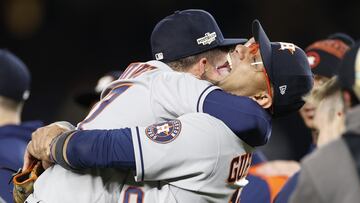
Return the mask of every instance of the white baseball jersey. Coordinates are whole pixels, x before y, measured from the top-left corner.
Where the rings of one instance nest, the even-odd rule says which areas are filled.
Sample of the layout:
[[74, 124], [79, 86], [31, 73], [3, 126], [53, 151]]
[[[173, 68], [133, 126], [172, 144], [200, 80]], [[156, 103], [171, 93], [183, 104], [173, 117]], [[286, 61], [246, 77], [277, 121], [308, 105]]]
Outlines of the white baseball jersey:
[[142, 190], [141, 186], [136, 190], [132, 188], [133, 193], [129, 192], [129, 197], [133, 195], [138, 198], [136, 202], [154, 202], [159, 203], [186, 202], [229, 202], [233, 199], [237, 199], [238, 190], [247, 184], [246, 176], [251, 162], [251, 153], [253, 149], [239, 138], [221, 121], [207, 114], [201, 113], [189, 113], [176, 119], [150, 126], [146, 128], [132, 128], [132, 135], [135, 152], [136, 164], [136, 181], [150, 181], [163, 180], [158, 182], [158, 187], [153, 187], [152, 190]]
[[[207, 94], [218, 87], [211, 85], [208, 81], [199, 80], [187, 73], [175, 72], [163, 63], [158, 61], [152, 61], [145, 63], [131, 64], [123, 74], [119, 80], [112, 82], [102, 94], [102, 99], [90, 112], [84, 121], [78, 124], [78, 129], [116, 129], [131, 126], [145, 126], [167, 120], [176, 118], [187, 113], [202, 112], [202, 104]], [[135, 183], [134, 176], [144, 176], [144, 180], [153, 180], [160, 178], [140, 170], [139, 160], [141, 155], [138, 154], [139, 146], [134, 142], [135, 151], [137, 162], [137, 172], [133, 175], [125, 170], [110, 169], [98, 170], [91, 170], [83, 174], [78, 174], [64, 169], [60, 166], [56, 165], [47, 170], [39, 177], [34, 186], [34, 193], [28, 198], [29, 202], [33, 200], [53, 203], [58, 202], [126, 202], [139, 202], [139, 197], [146, 198], [148, 192], [150, 198], [166, 199], [169, 195], [164, 191], [172, 192], [169, 188], [181, 187], [191, 183], [177, 182], [172, 186], [159, 182]], [[170, 168], [161, 167], [160, 162], [156, 162], [160, 170], [159, 175]], [[240, 148], [238, 152], [234, 157], [244, 155], [246, 150]], [[176, 179], [180, 177], [172, 169], [173, 177], [165, 176]], [[204, 163], [198, 163], [199, 165], [210, 166], [204, 159]], [[145, 162], [143, 167], [149, 167], [150, 162]], [[148, 145], [144, 145], [144, 150], [148, 150]], [[145, 202], [158, 202], [153, 199]], [[198, 176], [199, 180], [207, 176]], [[185, 192], [175, 191], [180, 194]], [[222, 173], [228, 174], [227, 170]], [[208, 179], [213, 181], [216, 179]]]

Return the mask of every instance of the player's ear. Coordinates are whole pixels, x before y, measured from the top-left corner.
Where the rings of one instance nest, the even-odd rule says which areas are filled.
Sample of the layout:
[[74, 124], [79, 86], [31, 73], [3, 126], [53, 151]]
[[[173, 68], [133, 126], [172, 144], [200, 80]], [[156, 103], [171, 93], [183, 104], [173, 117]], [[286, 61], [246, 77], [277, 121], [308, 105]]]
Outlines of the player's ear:
[[351, 108], [352, 104], [351, 100], [352, 102], [352, 100], [350, 92], [349, 92], [345, 90], [345, 91], [342, 92], [343, 96], [344, 104], [345, 105], [345, 109], [347, 109]]
[[208, 62], [206, 58], [202, 58], [190, 68], [189, 72], [193, 74], [196, 77], [200, 79], [202, 75], [206, 72], [206, 68], [208, 68]]
[[267, 92], [268, 91], [263, 91], [261, 92], [256, 95], [251, 97], [254, 101], [255, 101], [261, 106], [265, 109], [270, 108], [272, 104], [272, 98], [270, 96]]

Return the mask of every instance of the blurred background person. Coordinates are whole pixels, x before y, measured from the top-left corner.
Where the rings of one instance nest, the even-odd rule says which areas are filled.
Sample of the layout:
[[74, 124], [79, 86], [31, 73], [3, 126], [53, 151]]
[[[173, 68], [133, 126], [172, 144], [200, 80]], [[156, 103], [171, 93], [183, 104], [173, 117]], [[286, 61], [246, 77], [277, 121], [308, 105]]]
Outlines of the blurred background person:
[[[308, 60], [314, 75], [314, 83], [313, 92], [315, 92], [319, 89], [333, 77], [338, 74], [341, 62], [345, 54], [354, 43], [353, 38], [344, 33], [333, 33], [324, 39], [316, 41], [309, 45], [305, 50], [308, 57]], [[318, 100], [314, 103], [312, 99], [306, 99], [306, 102], [299, 112], [305, 124], [311, 131], [312, 141], [309, 149], [307, 149], [308, 153], [311, 153], [314, 149], [320, 145], [322, 145], [324, 140], [333, 140], [333, 134], [338, 131], [332, 131], [327, 134], [323, 128], [322, 132], [322, 136], [319, 143], [319, 131], [321, 124], [315, 125], [315, 114]], [[296, 185], [298, 180], [299, 172], [297, 172], [289, 179], [276, 197], [275, 202], [287, 202]], [[331, 125], [333, 120], [330, 121], [324, 118], [319, 120], [324, 122], [328, 125]], [[322, 108], [319, 112], [323, 111], [322, 115], [330, 115], [326, 112], [331, 110]], [[331, 99], [329, 103], [335, 103], [337, 102]], [[332, 106], [332, 111], [336, 107]]]
[[74, 97], [74, 101], [78, 104], [86, 109], [91, 110], [94, 104], [100, 100], [100, 96], [102, 91], [107, 85], [116, 80], [119, 79], [123, 71], [117, 71], [113, 70], [115, 71], [110, 71], [106, 73], [106, 74], [99, 78], [95, 87], [88, 90], [77, 93]]
[[12, 189], [13, 187], [11, 179], [13, 173], [17, 172], [23, 165], [23, 158], [26, 147], [31, 138], [31, 133], [44, 124], [40, 121], [34, 121], [22, 122], [22, 112], [25, 101], [28, 99], [30, 92], [30, 87], [31, 75], [26, 65], [19, 58], [9, 51], [5, 49], [1, 49], [0, 52], [0, 196], [7, 202], [12, 202]]
[[[305, 50], [311, 67], [314, 75], [314, 89], [318, 88], [327, 81], [338, 73], [338, 69], [341, 61], [344, 55], [350, 48], [353, 45], [354, 41], [350, 36], [344, 33], [335, 33], [322, 40], [316, 41], [308, 46]], [[304, 106], [299, 110], [300, 114], [308, 128], [311, 129], [312, 135], [312, 144], [316, 145], [318, 133], [314, 125], [315, 106], [309, 102], [306, 102]]]
[[335, 128], [334, 124], [327, 125], [323, 125], [322, 119], [328, 120], [335, 119], [341, 115], [337, 110], [333, 111], [333, 118], [324, 118], [323, 115], [316, 114], [315, 124], [319, 127], [320, 132], [318, 142], [326, 144], [306, 157], [301, 162], [301, 170], [298, 183], [291, 197], [289, 202], [327, 203], [338, 202], [359, 202], [360, 198], [360, 121], [360, 108], [359, 104], [360, 94], [360, 40], [346, 54], [342, 62], [341, 68], [339, 72], [337, 82], [322, 91], [319, 97], [321, 100], [319, 106], [323, 106], [328, 109], [326, 101], [335, 98], [342, 104], [346, 113], [347, 111], [346, 120], [345, 133], [332, 136], [332, 141], [328, 139], [319, 139], [322, 135], [321, 131], [326, 129], [325, 133], [337, 133], [341, 131], [342, 127]]

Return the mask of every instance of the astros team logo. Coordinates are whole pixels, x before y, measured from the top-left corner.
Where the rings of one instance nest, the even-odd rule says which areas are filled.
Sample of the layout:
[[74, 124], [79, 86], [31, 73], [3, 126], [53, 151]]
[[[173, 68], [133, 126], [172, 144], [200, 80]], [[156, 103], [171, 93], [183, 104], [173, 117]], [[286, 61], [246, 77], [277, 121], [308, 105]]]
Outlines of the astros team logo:
[[296, 50], [296, 48], [294, 44], [290, 43], [283, 42], [279, 42], [280, 46], [281, 46], [279, 50], [288, 50], [291, 54], [295, 54], [294, 53]]
[[180, 134], [181, 128], [181, 122], [178, 120], [170, 120], [170, 121], [158, 124], [155, 124], [148, 127], [145, 130], [147, 137], [156, 142], [159, 143], [163, 144], [168, 143], [172, 141]]
[[309, 64], [311, 68], [315, 68], [320, 62], [320, 55], [317, 53], [313, 51], [309, 51], [311, 52], [306, 53]]

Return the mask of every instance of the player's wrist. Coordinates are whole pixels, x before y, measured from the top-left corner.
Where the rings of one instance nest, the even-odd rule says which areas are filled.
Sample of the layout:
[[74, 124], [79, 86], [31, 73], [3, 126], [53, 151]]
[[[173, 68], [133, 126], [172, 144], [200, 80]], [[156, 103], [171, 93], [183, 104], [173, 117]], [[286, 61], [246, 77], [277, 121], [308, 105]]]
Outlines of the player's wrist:
[[66, 169], [71, 170], [76, 170], [75, 168], [71, 166], [67, 159], [66, 154], [66, 150], [67, 144], [69, 141], [72, 135], [76, 134], [76, 130], [74, 130], [72, 131], [65, 132], [53, 139], [50, 149], [51, 153], [49, 154], [51, 155], [50, 158], [53, 162], [60, 165]]
[[58, 137], [54, 137], [50, 143], [49, 147], [50, 149], [50, 154], [49, 156], [50, 162], [55, 163], [56, 163], [55, 156], [55, 149], [56, 143], [60, 136], [56, 136]]

